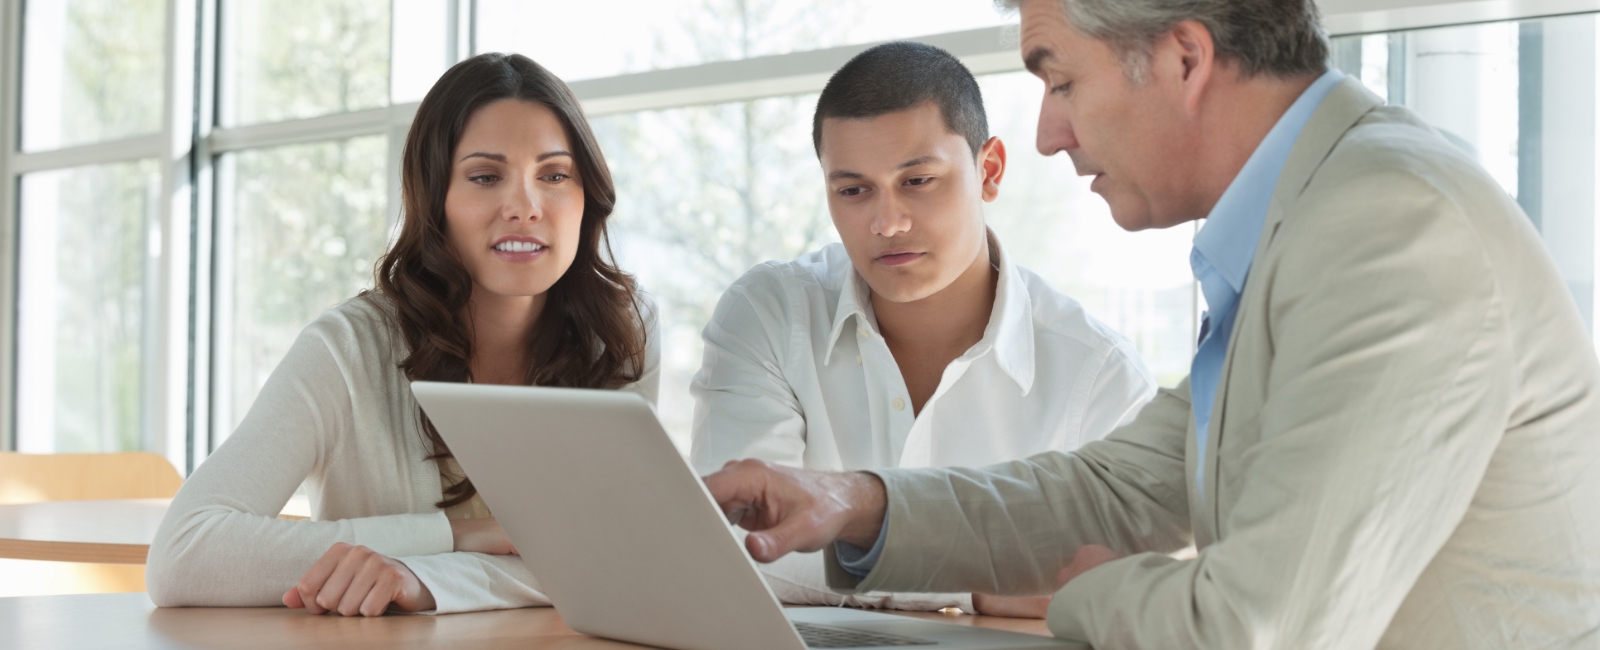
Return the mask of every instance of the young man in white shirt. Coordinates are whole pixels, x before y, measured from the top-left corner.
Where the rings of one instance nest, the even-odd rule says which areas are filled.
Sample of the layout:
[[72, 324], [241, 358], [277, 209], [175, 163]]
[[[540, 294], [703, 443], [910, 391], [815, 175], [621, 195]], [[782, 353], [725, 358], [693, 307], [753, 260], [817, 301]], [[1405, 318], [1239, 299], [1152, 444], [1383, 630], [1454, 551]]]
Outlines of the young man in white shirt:
[[[795, 260], [758, 265], [727, 290], [706, 329], [704, 362], [691, 387], [697, 403], [691, 457], [698, 472], [711, 473], [730, 460], [748, 458], [825, 470], [992, 464], [1048, 451], [1075, 449], [1129, 420], [1154, 393], [1155, 383], [1129, 342], [1084, 312], [1082, 307], [1006, 257], [984, 221], [983, 204], [997, 198], [1006, 163], [1005, 146], [989, 135], [979, 87], [969, 71], [950, 54], [932, 46], [897, 41], [858, 54], [832, 77], [819, 98], [813, 132], [833, 220], [842, 241]], [[792, 555], [761, 569], [784, 602], [920, 609], [960, 608], [970, 613], [1007, 613], [1023, 602], [968, 594], [877, 594], [843, 597], [826, 588], [821, 553]]]

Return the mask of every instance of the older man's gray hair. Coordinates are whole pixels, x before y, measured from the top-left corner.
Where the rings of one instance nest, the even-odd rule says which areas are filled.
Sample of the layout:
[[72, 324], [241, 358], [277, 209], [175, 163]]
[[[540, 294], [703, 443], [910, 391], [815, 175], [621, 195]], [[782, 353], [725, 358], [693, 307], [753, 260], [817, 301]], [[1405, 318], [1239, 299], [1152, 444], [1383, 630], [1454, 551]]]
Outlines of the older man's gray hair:
[[[1038, 0], [1058, 3], [1074, 26], [1088, 36], [1108, 44], [1120, 56], [1130, 78], [1141, 83], [1148, 68], [1152, 43], [1180, 22], [1195, 19], [1211, 32], [1218, 57], [1234, 60], [1245, 78], [1263, 74], [1284, 78], [1325, 72], [1330, 51], [1314, 0]], [[1001, 8], [1016, 9], [1027, 0], [996, 0]]]

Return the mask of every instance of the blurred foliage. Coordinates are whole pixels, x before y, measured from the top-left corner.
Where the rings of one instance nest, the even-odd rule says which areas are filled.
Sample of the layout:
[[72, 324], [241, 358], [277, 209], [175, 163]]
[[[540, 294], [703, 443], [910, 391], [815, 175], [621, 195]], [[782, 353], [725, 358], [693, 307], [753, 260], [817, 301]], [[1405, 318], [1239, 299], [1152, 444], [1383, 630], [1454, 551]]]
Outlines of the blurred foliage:
[[[662, 305], [663, 379], [659, 410], [680, 445], [687, 443], [693, 404], [687, 392], [690, 377], [699, 369], [700, 330], [709, 320], [722, 292], [752, 267], [767, 260], [793, 258], [837, 240], [826, 207], [821, 176], [811, 143], [810, 125], [815, 95], [775, 98], [602, 117], [593, 122], [618, 186], [619, 202], [612, 222], [620, 261]], [[676, 44], [689, 38], [695, 50], [686, 59], [695, 61], [739, 59], [777, 50], [786, 51], [823, 37], [831, 26], [848, 25], [856, 10], [853, 3], [829, 0], [801, 4], [771, 0], [705, 0], [696, 10], [685, 11], [676, 31], [663, 30], [655, 43], [656, 67], [669, 67], [686, 56]]]
[[385, 175], [387, 142], [383, 136], [365, 136], [350, 140], [254, 150], [233, 154], [226, 163], [225, 177], [234, 180], [223, 192], [230, 209], [223, 215], [228, 262], [232, 270], [227, 298], [230, 328], [226, 333], [229, 394], [223, 396], [232, 415], [225, 423], [229, 431], [242, 418], [260, 388], [302, 328], [322, 312], [371, 286], [373, 264], [387, 244]]
[[[53, 341], [48, 352], [34, 358], [53, 365], [53, 403], [19, 403], [19, 420], [28, 421], [30, 409], [48, 409], [55, 449], [62, 452], [124, 451], [144, 448], [148, 432], [143, 395], [153, 351], [147, 350], [156, 327], [156, 243], [149, 239], [160, 197], [160, 178], [155, 160], [46, 171], [23, 177], [23, 204], [49, 210], [22, 214], [23, 240], [52, 249], [41, 257], [25, 252], [23, 258], [40, 260], [36, 265], [23, 264], [22, 292], [47, 298], [33, 304], [52, 307], [52, 314], [19, 314], [19, 318], [41, 319], [54, 325], [38, 342]], [[23, 128], [24, 147], [34, 150], [91, 143], [160, 131], [163, 107], [166, 4], [163, 0], [37, 0], [24, 6], [26, 24], [24, 90], [27, 97]]]
[[232, 125], [308, 117], [385, 106], [389, 94], [390, 2], [386, 0], [241, 0], [224, 4], [224, 122]]
[[[47, 57], [61, 61], [60, 75], [41, 73], [52, 66], [26, 66], [23, 91], [31, 96], [30, 106], [48, 114], [28, 113], [24, 127], [25, 146], [31, 150], [95, 142], [159, 131], [161, 127], [166, 14], [164, 0], [36, 0], [25, 7], [35, 40], [24, 43], [27, 57]], [[62, 20], [60, 31], [44, 28], [46, 21]], [[27, 70], [42, 70], [37, 76], [28, 77]], [[31, 99], [41, 94], [43, 101]], [[59, 33], [59, 41], [50, 37]]]
[[51, 241], [55, 246], [55, 394], [54, 415], [56, 452], [128, 451], [142, 449], [144, 441], [141, 402], [145, 376], [145, 344], [155, 325], [155, 272], [148, 231], [159, 195], [159, 171], [153, 159], [139, 162], [77, 168], [47, 173], [24, 184], [25, 191], [55, 193], [59, 207], [54, 219], [41, 220], [32, 227], [53, 223], [54, 231], [32, 241]]
[[[219, 197], [226, 207], [218, 214], [228, 274], [216, 309], [228, 311], [218, 338], [223, 374], [215, 412], [217, 441], [231, 433], [301, 329], [321, 313], [371, 286], [373, 263], [387, 246], [387, 139], [380, 135], [330, 142], [244, 151], [226, 156]], [[390, 4], [387, 0], [240, 0], [224, 8], [224, 122], [245, 124], [311, 117], [385, 106], [389, 94]]]

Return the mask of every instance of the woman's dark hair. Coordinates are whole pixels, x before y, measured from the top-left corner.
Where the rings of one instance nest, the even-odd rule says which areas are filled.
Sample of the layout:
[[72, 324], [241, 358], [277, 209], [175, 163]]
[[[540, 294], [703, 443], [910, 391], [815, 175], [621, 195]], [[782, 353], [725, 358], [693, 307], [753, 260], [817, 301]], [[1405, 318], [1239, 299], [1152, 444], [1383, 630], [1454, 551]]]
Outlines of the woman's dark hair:
[[[562, 81], [529, 58], [516, 54], [484, 53], [462, 61], [446, 71], [421, 102], [404, 145], [402, 168], [403, 223], [397, 240], [376, 265], [376, 289], [394, 302], [398, 327], [410, 351], [399, 367], [410, 380], [463, 382], [471, 380], [469, 364], [474, 349], [467, 308], [474, 282], [448, 242], [445, 203], [453, 172], [453, 155], [471, 115], [492, 102], [509, 99], [534, 102], [551, 109], [564, 125], [585, 195], [579, 241], [573, 264], [548, 291], [545, 306], [526, 341], [526, 382], [531, 385], [588, 388], [617, 388], [638, 380], [644, 368], [645, 332], [633, 278], [615, 265], [605, 226], [615, 204], [615, 192], [608, 168], [576, 97]], [[431, 421], [419, 410], [420, 427], [431, 446], [430, 460], [439, 461], [453, 456]], [[445, 508], [468, 501], [477, 491], [468, 478], [444, 487], [438, 507]]]

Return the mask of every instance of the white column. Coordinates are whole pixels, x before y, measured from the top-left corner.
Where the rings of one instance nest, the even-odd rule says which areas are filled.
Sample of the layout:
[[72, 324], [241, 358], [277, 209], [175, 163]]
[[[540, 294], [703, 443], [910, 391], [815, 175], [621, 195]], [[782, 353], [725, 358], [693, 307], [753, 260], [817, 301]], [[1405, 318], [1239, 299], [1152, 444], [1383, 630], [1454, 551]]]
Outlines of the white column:
[[50, 453], [55, 450], [56, 366], [56, 277], [58, 240], [56, 223], [59, 210], [59, 172], [39, 172], [27, 176], [22, 186], [21, 214], [23, 221], [18, 229], [20, 258], [18, 264], [20, 283], [17, 303], [17, 381], [16, 446], [18, 451], [29, 453]]
[[[13, 158], [19, 144], [15, 136], [18, 132], [18, 95], [20, 79], [20, 53], [14, 45], [0, 48], [0, 251], [17, 251], [17, 198], [16, 194], [17, 178], [13, 176]], [[15, 421], [15, 322], [16, 308], [15, 259], [7, 255], [0, 255], [0, 287], [0, 451], [15, 449], [17, 444]], [[20, 2], [0, 3], [0, 42], [11, 44], [20, 43], [22, 16]]]
[[[23, 177], [19, 210], [13, 222], [18, 239], [17, 330], [15, 441], [17, 450], [29, 453], [49, 453], [55, 450], [57, 283], [57, 219], [60, 208], [58, 172], [40, 172]], [[46, 149], [59, 147], [67, 3], [63, 2], [33, 3], [22, 17], [27, 47], [36, 55], [24, 58], [22, 74], [6, 80], [21, 97], [22, 146], [28, 149]], [[21, 93], [22, 78], [33, 80], [32, 92]]]
[[1517, 93], [1517, 28], [1513, 22], [1418, 31], [1405, 36], [1409, 39], [1405, 60], [1407, 92], [1403, 102], [1457, 145], [1471, 153], [1509, 193], [1516, 189]]
[[1543, 29], [1544, 57], [1542, 112], [1542, 232], [1544, 240], [1592, 333], [1594, 314], [1596, 171], [1596, 18], [1592, 16], [1545, 19]]

